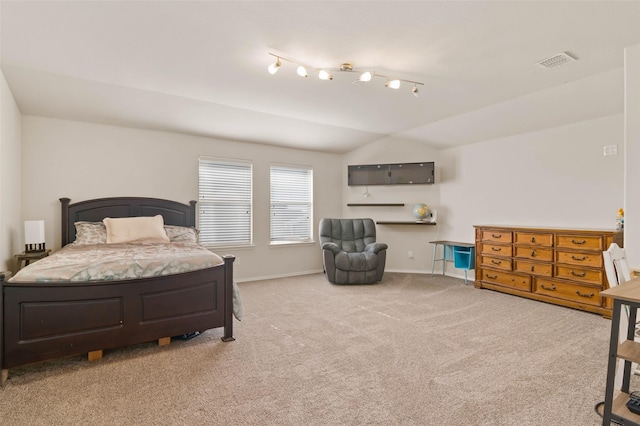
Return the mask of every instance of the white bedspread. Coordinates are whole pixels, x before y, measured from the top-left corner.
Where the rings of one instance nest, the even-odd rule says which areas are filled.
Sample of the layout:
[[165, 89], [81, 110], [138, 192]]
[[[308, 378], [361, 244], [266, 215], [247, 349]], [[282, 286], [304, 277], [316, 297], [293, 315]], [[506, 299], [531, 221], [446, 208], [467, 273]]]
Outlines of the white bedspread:
[[51, 282], [100, 281], [121, 280], [174, 274], [198, 270], [220, 265], [224, 262], [218, 255], [195, 243], [176, 242], [159, 244], [113, 244], [79, 245], [69, 244], [62, 249], [20, 270], [10, 281], [15, 282]]
[[[220, 265], [224, 263], [221, 257], [196, 243], [186, 242], [173, 242], [158, 244], [108, 244], [82, 245], [70, 244], [56, 252], [23, 268], [11, 278], [8, 282], [70, 282], [113, 281], [175, 274], [204, 269]], [[233, 282], [233, 310], [237, 319], [242, 319], [242, 306], [238, 286]]]

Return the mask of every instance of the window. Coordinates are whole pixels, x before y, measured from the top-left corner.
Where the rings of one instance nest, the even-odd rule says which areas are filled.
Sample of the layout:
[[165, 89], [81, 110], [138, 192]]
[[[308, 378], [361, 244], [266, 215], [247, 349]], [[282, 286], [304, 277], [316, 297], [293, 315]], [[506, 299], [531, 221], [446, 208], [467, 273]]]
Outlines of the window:
[[273, 165], [270, 172], [271, 222], [271, 243], [312, 242], [312, 215], [313, 207], [312, 203], [313, 171], [311, 167]]
[[200, 230], [199, 239], [200, 243], [205, 246], [240, 245], [250, 245], [252, 241], [252, 163], [239, 160], [229, 160], [200, 157], [199, 162], [199, 226]]

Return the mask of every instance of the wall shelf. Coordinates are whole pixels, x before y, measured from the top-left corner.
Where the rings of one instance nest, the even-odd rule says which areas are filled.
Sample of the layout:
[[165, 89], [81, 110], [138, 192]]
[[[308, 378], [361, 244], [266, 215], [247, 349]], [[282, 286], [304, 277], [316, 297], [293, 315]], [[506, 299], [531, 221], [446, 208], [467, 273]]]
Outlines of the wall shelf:
[[346, 206], [355, 207], [365, 206], [376, 207], [401, 207], [406, 205], [403, 203], [350, 203]]
[[406, 221], [376, 221], [376, 224], [383, 225], [436, 225], [436, 223], [434, 222], [428, 222]]

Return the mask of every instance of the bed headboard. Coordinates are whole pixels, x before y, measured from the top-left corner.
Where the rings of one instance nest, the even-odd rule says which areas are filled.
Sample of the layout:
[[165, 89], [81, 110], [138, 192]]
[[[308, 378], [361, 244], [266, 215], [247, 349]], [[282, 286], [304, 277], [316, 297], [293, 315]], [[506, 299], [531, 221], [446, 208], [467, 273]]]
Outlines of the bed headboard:
[[62, 212], [61, 216], [62, 222], [62, 246], [74, 241], [76, 232], [74, 223], [78, 221], [100, 222], [106, 217], [131, 217], [163, 215], [165, 225], [171, 225], [195, 227], [196, 223], [196, 201], [191, 201], [188, 205], [174, 201], [161, 199], [140, 197], [112, 197], [82, 201], [70, 205], [70, 198], [60, 198]]

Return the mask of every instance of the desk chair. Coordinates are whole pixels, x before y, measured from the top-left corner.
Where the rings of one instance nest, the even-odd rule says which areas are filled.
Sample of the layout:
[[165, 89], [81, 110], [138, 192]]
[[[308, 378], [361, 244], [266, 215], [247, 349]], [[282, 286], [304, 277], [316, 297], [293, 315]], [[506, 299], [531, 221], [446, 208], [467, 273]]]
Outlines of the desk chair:
[[[607, 251], [603, 251], [603, 255], [605, 270], [610, 289], [631, 279], [628, 263], [626, 257], [625, 250], [617, 245], [616, 243], [612, 243]], [[629, 314], [628, 305], [625, 305], [626, 309], [626, 320], [620, 320], [620, 336], [621, 342], [625, 340]], [[615, 382], [615, 387], [619, 389], [622, 382], [623, 360], [620, 360], [620, 364], [618, 367]], [[635, 336], [640, 338], [640, 322], [637, 322], [635, 328]], [[635, 363], [632, 367], [635, 375], [640, 375], [640, 371]]]

